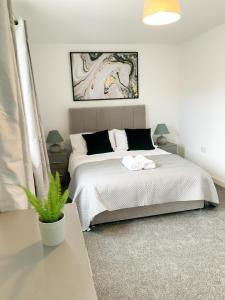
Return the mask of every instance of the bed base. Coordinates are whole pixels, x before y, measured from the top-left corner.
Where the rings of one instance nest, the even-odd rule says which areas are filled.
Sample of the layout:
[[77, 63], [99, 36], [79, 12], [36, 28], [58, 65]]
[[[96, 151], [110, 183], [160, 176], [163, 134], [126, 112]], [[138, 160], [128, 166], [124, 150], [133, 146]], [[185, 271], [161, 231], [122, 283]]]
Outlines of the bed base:
[[91, 223], [91, 225], [95, 225], [100, 224], [112, 222], [132, 219], [160, 215], [178, 212], [193, 210], [204, 208], [204, 200], [200, 200], [196, 201], [183, 201], [161, 204], [146, 206], [131, 208], [123, 209], [112, 211], [105, 211], [101, 213], [96, 216], [95, 217]]

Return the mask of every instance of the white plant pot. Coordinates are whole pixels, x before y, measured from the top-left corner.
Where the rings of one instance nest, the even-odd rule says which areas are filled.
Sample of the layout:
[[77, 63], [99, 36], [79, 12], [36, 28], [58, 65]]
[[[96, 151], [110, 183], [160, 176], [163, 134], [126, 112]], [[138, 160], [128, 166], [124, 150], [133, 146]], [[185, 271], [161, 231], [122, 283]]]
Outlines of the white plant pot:
[[47, 246], [55, 246], [63, 242], [65, 238], [65, 230], [64, 221], [65, 217], [63, 214], [63, 216], [59, 221], [52, 223], [44, 223], [40, 221], [39, 222], [39, 226], [41, 234], [43, 244]]

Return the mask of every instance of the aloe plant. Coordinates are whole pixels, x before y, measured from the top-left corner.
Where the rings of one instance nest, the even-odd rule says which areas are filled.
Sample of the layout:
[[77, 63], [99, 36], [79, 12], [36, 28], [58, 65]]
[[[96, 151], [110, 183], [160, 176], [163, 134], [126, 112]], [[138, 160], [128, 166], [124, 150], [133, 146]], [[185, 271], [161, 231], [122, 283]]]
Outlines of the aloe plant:
[[63, 216], [63, 212], [62, 211], [67, 200], [69, 195], [68, 190], [67, 190], [62, 194], [61, 188], [60, 177], [58, 172], [56, 172], [55, 178], [51, 173], [49, 177], [50, 178], [50, 182], [48, 194], [48, 198], [43, 200], [43, 201], [34, 195], [30, 190], [25, 187], [21, 186], [21, 187], [24, 191], [27, 197], [28, 202], [32, 205], [38, 214], [39, 216], [39, 220], [42, 222], [48, 223], [52, 223], [58, 221]]

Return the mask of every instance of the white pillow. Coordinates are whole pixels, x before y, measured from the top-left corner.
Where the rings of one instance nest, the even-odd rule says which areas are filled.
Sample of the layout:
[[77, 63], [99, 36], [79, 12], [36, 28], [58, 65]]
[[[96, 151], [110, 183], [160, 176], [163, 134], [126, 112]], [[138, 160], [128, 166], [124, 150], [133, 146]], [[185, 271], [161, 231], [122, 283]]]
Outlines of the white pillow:
[[[115, 138], [116, 148], [114, 151], [127, 151], [129, 147], [128, 145], [127, 136], [125, 130], [122, 130], [114, 129], [114, 134]], [[154, 143], [153, 137], [153, 133], [151, 137], [151, 138], [153, 146], [156, 147], [157, 147]]]
[[128, 149], [128, 143], [126, 134], [125, 130], [122, 130], [114, 129], [114, 133], [116, 145], [116, 150], [114, 151], [127, 151]]
[[[85, 154], [87, 153], [87, 149], [85, 140], [83, 138], [81, 133], [79, 134], [74, 134], [70, 135], [70, 139], [72, 147], [72, 150], [80, 154]], [[86, 133], [84, 134], [88, 134], [90, 133]]]
[[[82, 138], [82, 134], [91, 134], [91, 132], [85, 132], [87, 133], [74, 134], [70, 135], [70, 139], [72, 147], [72, 150], [81, 155], [83, 154], [83, 155], [87, 154], [87, 148], [86, 143], [83, 137]], [[114, 130], [110, 130], [109, 132], [108, 130], [109, 135], [109, 139], [112, 147], [115, 152], [116, 147], [114, 135]]]
[[115, 138], [114, 134], [114, 130], [116, 129], [113, 129], [108, 131], [109, 137], [110, 142], [113, 149], [115, 152], [116, 146]]

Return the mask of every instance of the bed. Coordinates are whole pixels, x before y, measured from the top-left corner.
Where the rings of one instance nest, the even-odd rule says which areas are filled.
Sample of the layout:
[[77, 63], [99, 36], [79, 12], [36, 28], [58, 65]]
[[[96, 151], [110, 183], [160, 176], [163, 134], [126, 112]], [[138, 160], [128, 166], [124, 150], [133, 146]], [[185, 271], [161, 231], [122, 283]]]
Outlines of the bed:
[[[77, 203], [82, 229], [87, 230], [93, 225], [110, 222], [170, 213], [203, 208], [205, 202], [211, 203], [217, 205], [219, 202], [216, 190], [213, 182], [209, 174], [194, 164], [184, 159], [179, 156], [168, 153], [160, 149], [155, 150], [135, 151], [122, 151], [91, 155], [77, 156], [76, 153], [71, 153], [69, 164], [69, 170], [71, 177], [70, 188], [70, 198]], [[89, 108], [77, 108], [69, 110], [70, 130], [70, 134], [99, 131], [106, 129], [142, 128], [146, 127], [145, 105], [133, 105], [131, 106], [97, 107]], [[145, 170], [134, 172], [127, 170], [121, 163], [121, 159], [128, 154], [141, 154], [155, 161], [158, 167], [154, 170]]]

